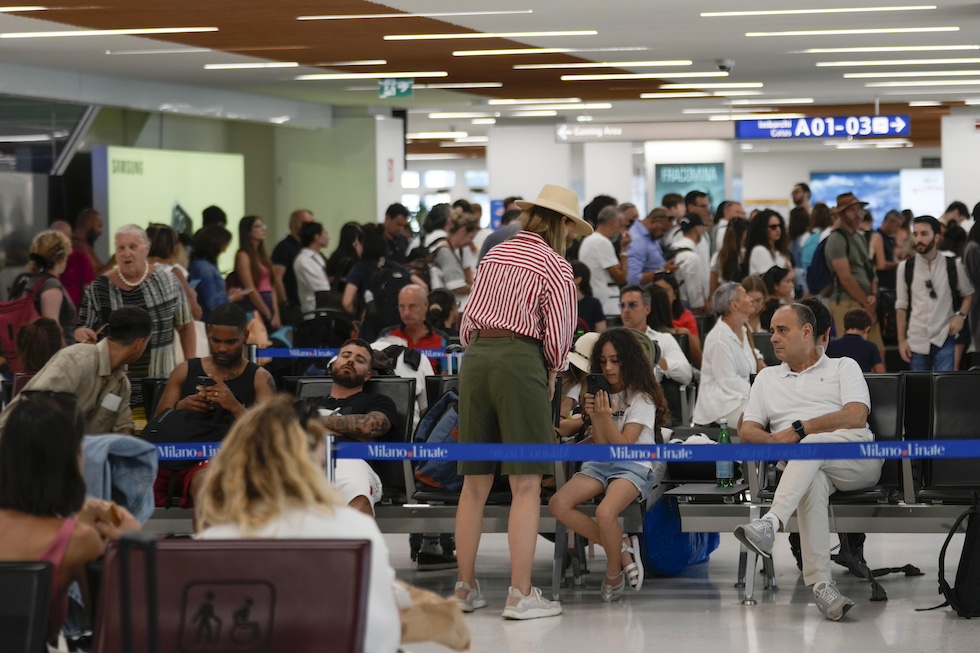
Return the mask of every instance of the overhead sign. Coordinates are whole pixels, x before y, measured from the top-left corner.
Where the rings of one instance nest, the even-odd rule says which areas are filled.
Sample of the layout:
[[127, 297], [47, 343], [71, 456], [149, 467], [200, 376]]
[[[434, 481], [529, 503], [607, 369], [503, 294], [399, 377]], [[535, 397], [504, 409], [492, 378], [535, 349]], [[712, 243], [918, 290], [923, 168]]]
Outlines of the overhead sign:
[[383, 78], [379, 80], [379, 98], [383, 99], [388, 98], [409, 98], [413, 97], [413, 92], [414, 80], [410, 78]]
[[627, 123], [605, 124], [561, 124], [556, 126], [555, 136], [557, 143], [598, 142], [638, 142], [656, 140], [673, 140], [732, 139], [734, 130], [731, 122], [718, 122], [708, 123], [701, 121], [695, 122]]
[[907, 137], [911, 134], [910, 119], [909, 115], [894, 115], [890, 116], [844, 116], [746, 120], [736, 121], [736, 139], [785, 139], [846, 137], [861, 138], [884, 138]]

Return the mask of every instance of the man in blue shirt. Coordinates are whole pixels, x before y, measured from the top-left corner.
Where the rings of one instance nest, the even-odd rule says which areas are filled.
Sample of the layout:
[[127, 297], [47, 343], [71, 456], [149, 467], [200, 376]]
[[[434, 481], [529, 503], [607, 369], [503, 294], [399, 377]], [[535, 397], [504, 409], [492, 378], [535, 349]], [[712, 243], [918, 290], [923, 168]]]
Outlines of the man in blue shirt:
[[628, 263], [627, 284], [642, 285], [652, 282], [655, 272], [664, 269], [666, 263], [659, 239], [664, 235], [670, 225], [668, 212], [662, 208], [654, 208], [644, 219], [635, 221], [629, 232], [633, 240], [627, 249]]

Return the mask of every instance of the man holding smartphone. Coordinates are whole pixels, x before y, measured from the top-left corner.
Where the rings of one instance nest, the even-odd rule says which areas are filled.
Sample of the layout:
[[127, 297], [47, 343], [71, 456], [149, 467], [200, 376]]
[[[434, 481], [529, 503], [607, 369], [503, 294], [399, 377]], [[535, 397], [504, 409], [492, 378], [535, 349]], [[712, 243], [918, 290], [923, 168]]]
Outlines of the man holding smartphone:
[[[244, 353], [248, 334], [246, 313], [238, 304], [224, 304], [213, 310], [206, 328], [211, 356], [192, 359], [178, 365], [168, 379], [166, 387], [147, 430], [155, 430], [154, 438], [159, 441], [182, 442], [192, 433], [195, 440], [214, 442], [222, 440], [236, 418], [253, 405], [274, 396], [276, 390], [273, 378], [268, 371], [246, 360]], [[169, 469], [161, 465], [155, 487], [157, 505], [161, 505], [179, 489], [182, 507], [193, 506], [192, 498], [203, 481], [205, 475], [196, 473], [208, 466], [206, 461], [184, 469]]]

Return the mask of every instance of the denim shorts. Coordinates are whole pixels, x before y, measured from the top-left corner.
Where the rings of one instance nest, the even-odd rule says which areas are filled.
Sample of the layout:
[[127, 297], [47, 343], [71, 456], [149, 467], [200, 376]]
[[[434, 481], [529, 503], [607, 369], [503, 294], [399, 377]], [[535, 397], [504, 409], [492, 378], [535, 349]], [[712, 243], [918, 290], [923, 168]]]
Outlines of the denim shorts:
[[613, 479], [620, 478], [630, 481], [639, 491], [641, 500], [645, 501], [651, 492], [658, 484], [654, 470], [642, 464], [628, 461], [620, 462], [600, 462], [591, 461], [583, 463], [579, 473], [595, 479], [602, 483], [604, 489], [608, 487], [609, 482]]

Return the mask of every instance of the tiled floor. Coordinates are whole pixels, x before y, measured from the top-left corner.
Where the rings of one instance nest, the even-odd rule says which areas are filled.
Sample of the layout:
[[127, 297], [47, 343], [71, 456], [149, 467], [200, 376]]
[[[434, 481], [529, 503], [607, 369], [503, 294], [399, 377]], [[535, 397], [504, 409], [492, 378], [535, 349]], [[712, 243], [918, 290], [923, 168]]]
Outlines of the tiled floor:
[[[693, 567], [680, 577], [647, 579], [640, 593], [627, 593], [619, 603], [602, 604], [597, 593], [604, 566], [599, 547], [583, 589], [563, 589], [563, 616], [524, 622], [508, 622], [500, 618], [509, 579], [506, 535], [484, 535], [477, 571], [489, 606], [466, 617], [471, 629], [474, 652], [534, 652], [665, 651], [672, 653], [726, 651], [756, 653], [849, 652], [872, 653], [883, 650], [954, 653], [980, 650], [980, 621], [959, 618], [949, 609], [916, 613], [915, 608], [931, 607], [942, 602], [937, 592], [938, 554], [944, 535], [869, 534], [865, 553], [873, 567], [917, 565], [926, 575], [913, 578], [893, 575], [880, 579], [891, 600], [871, 603], [868, 586], [838, 566], [834, 572], [839, 589], [857, 603], [842, 622], [826, 621], [819, 613], [793, 561], [785, 535], [778, 536], [776, 547], [777, 591], [761, 590], [761, 574], [756, 593], [758, 606], [741, 606], [739, 591], [733, 588], [737, 568], [738, 544], [732, 535], [723, 534], [721, 544], [708, 563]], [[387, 536], [393, 563], [399, 578], [448, 596], [455, 582], [455, 571], [417, 572], [409, 560], [407, 536]], [[534, 582], [549, 593], [551, 543], [539, 538]], [[954, 577], [962, 536], [951, 545], [950, 580]], [[413, 653], [434, 653], [447, 650], [435, 645], [414, 645], [406, 649]]]

